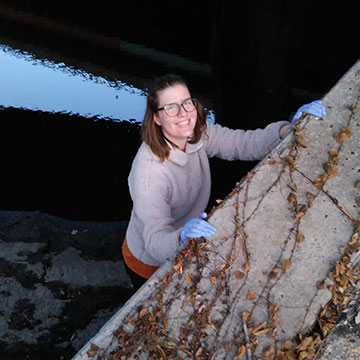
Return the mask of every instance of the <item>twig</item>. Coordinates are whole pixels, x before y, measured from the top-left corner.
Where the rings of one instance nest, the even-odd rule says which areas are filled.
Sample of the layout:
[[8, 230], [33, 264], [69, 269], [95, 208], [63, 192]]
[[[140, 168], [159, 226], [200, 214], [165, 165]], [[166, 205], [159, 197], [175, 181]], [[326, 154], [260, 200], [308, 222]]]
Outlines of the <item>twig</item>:
[[251, 360], [252, 358], [252, 356], [250, 346], [250, 342], [249, 337], [248, 330], [246, 322], [245, 314], [243, 311], [242, 315], [243, 321], [243, 326], [245, 338], [246, 343], [247, 359], [247, 360]]

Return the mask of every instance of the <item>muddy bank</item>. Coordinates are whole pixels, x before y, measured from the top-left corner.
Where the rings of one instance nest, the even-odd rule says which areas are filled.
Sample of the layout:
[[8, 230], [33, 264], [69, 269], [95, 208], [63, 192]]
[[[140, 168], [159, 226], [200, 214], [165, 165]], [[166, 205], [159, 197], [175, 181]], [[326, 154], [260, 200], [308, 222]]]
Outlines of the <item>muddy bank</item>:
[[83, 222], [66, 220], [39, 212], [7, 212], [1, 211], [0, 216], [0, 349], [1, 359], [69, 359], [84, 345], [128, 298], [132, 293], [130, 281], [125, 273], [120, 250], [127, 222]]

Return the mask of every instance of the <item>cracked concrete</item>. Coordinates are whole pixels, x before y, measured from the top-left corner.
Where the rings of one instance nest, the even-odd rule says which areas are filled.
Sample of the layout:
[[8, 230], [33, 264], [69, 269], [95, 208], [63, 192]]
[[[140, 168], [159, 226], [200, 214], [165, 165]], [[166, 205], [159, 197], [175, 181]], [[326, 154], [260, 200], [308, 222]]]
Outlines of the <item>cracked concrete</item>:
[[185, 359], [238, 359], [244, 356], [268, 359], [279, 358], [314, 358], [319, 352], [328, 335], [333, 331], [341, 313], [352, 298], [347, 292], [359, 280], [360, 190], [356, 185], [360, 179], [360, 61], [354, 65], [322, 100], [328, 113], [322, 120], [305, 115], [297, 125], [295, 131], [283, 141], [241, 181], [221, 204], [210, 213], [208, 221], [217, 227], [217, 234], [210, 239], [190, 240], [173, 259], [169, 259], [147, 282], [77, 354], [73, 360], [84, 360], [96, 355], [98, 359], [124, 358], [128, 359], [165, 358], [173, 358], [179, 355]]

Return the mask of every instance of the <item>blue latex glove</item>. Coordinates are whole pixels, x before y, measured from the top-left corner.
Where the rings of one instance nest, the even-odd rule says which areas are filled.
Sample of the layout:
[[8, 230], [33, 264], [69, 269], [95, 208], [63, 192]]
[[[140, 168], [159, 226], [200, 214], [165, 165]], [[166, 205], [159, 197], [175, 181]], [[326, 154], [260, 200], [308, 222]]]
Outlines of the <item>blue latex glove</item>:
[[207, 214], [206, 213], [202, 213], [200, 218], [193, 218], [186, 223], [183, 228], [180, 235], [181, 241], [181, 245], [185, 243], [188, 238], [198, 238], [203, 236], [205, 237], [209, 237], [214, 235], [216, 231], [215, 227], [204, 220], [207, 216]]
[[321, 103], [321, 100], [317, 100], [307, 104], [306, 104], [300, 107], [297, 111], [293, 117], [291, 121], [291, 125], [293, 125], [301, 116], [303, 112], [307, 113], [314, 116], [319, 117], [326, 115], [326, 111], [324, 107]]

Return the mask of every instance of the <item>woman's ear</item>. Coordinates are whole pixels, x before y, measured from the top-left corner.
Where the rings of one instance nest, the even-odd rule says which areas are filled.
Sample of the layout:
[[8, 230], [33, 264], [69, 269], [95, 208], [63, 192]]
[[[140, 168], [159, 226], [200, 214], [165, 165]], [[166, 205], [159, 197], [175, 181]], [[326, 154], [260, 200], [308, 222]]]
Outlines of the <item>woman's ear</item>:
[[159, 126], [161, 126], [161, 124], [159, 120], [159, 117], [157, 113], [154, 113], [153, 116], [153, 121]]

